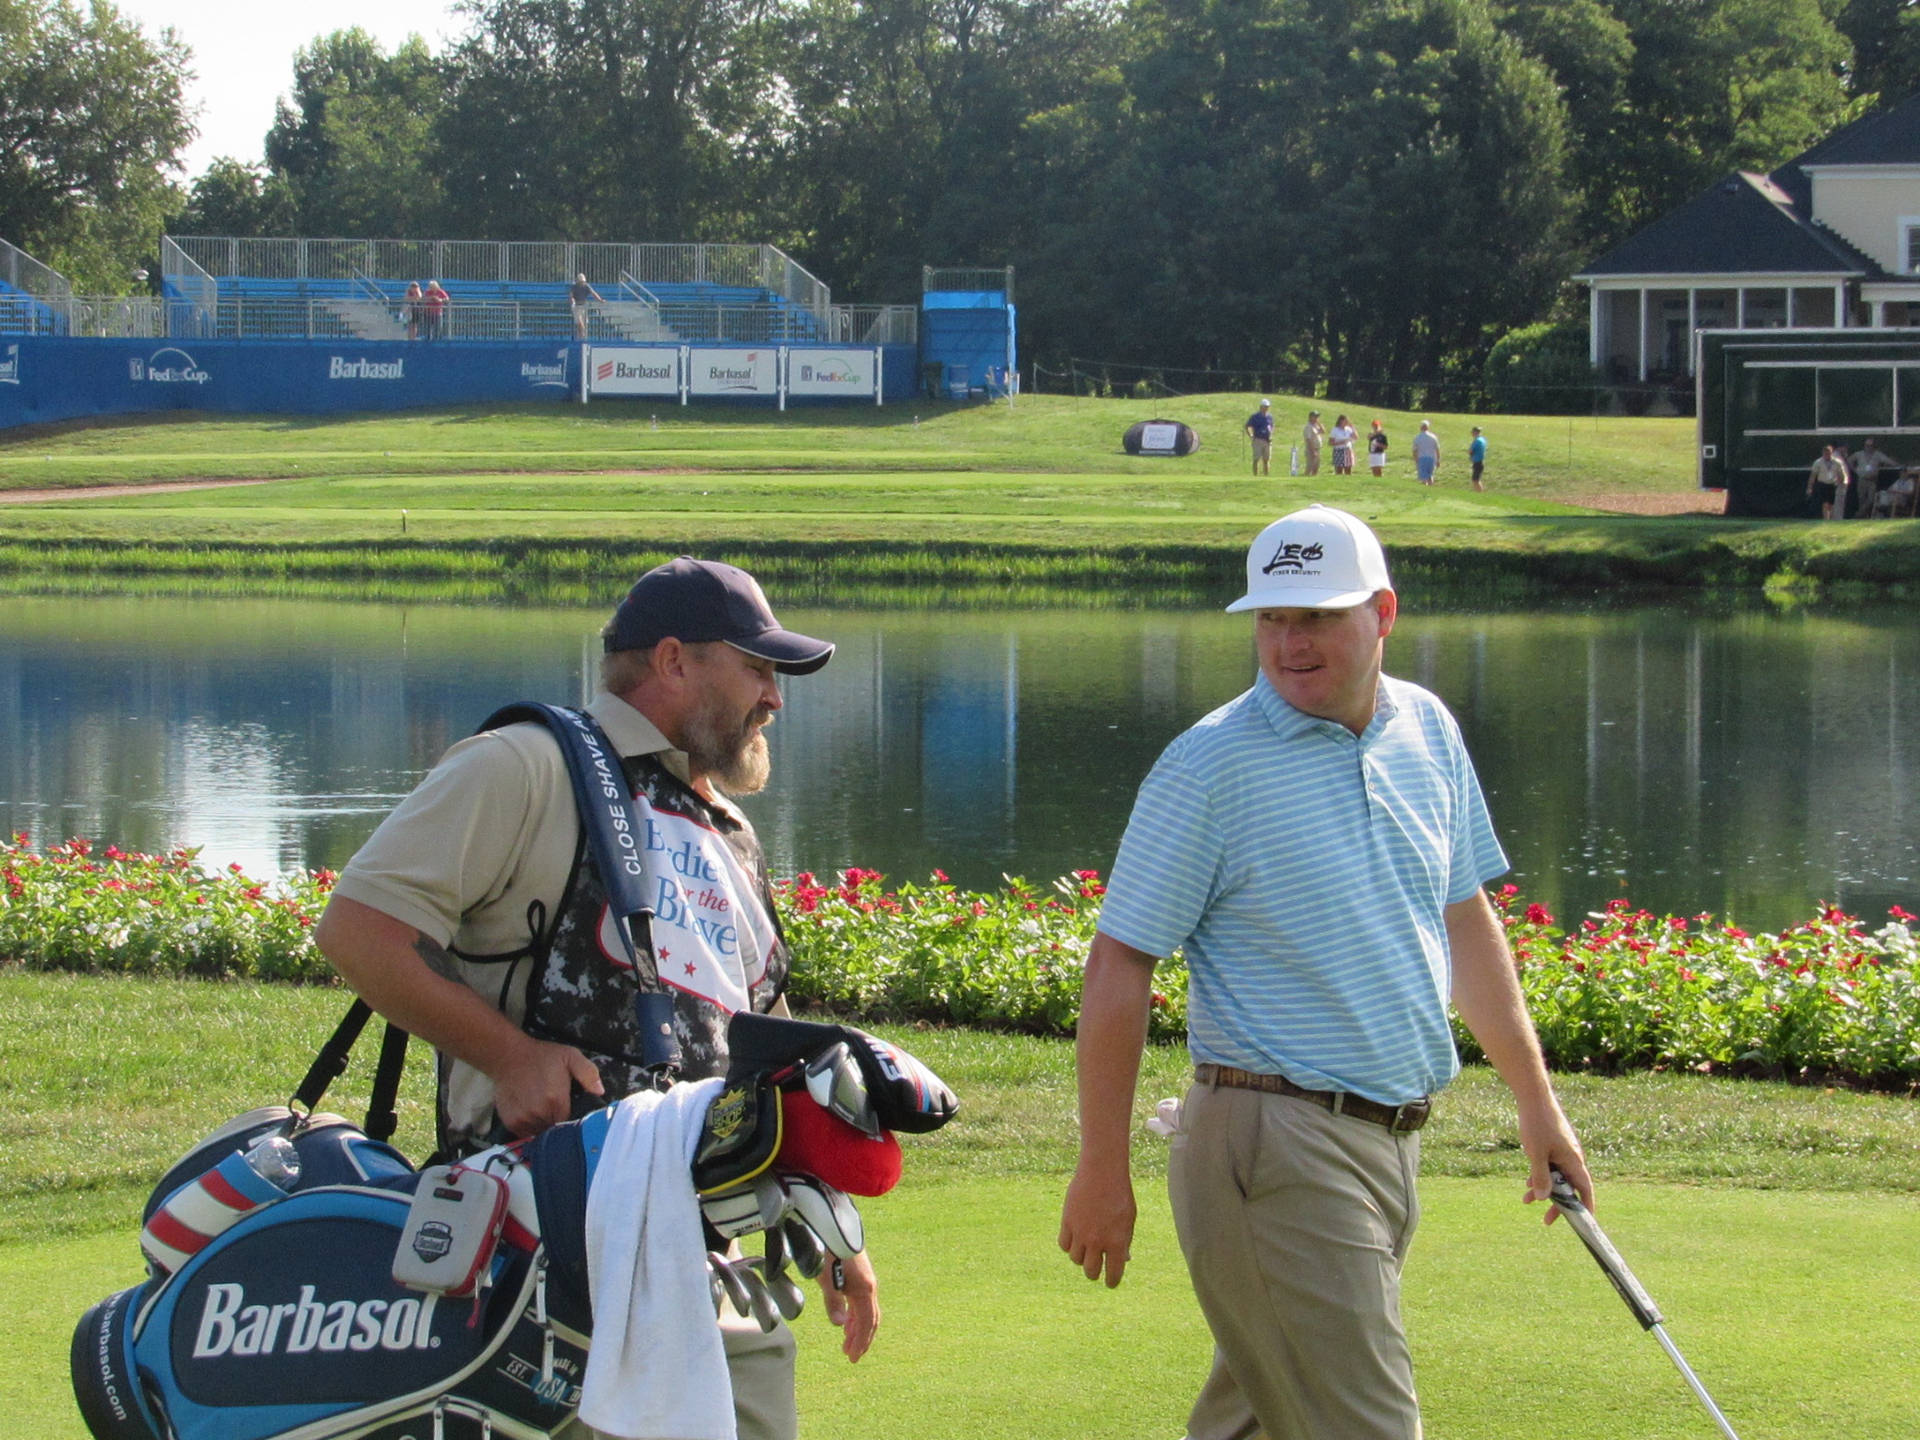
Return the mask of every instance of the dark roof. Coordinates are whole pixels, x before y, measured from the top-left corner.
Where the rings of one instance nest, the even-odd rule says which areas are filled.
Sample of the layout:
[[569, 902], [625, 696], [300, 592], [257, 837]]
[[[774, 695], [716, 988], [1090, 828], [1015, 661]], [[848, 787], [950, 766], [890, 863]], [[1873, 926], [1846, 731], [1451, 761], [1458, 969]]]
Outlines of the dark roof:
[[1895, 105], [1869, 114], [1830, 135], [1791, 162], [1794, 166], [1920, 164], [1920, 92]]
[[1808, 223], [1789, 188], [1772, 177], [1738, 171], [1647, 226], [1582, 270], [1582, 276], [1683, 274], [1791, 273], [1847, 276], [1877, 269], [1824, 229]]

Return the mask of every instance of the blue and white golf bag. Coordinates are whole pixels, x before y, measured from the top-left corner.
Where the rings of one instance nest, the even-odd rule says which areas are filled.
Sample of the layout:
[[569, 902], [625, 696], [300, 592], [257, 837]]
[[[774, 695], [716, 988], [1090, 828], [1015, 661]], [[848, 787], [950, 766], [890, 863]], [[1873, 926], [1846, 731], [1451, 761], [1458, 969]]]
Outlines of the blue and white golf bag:
[[[399, 1152], [340, 1117], [275, 1107], [245, 1113], [189, 1152], [157, 1185], [143, 1218], [149, 1278], [92, 1306], [75, 1331], [70, 1362], [78, 1406], [95, 1440], [450, 1440], [549, 1437], [571, 1421], [579, 1405], [592, 1329], [585, 1237], [586, 1202], [611, 1109], [450, 1165], [416, 1171]], [[730, 1024], [731, 1071], [708, 1111], [691, 1173], [711, 1251], [744, 1234], [764, 1233], [767, 1254], [747, 1260], [710, 1257], [712, 1296], [771, 1326], [800, 1308], [789, 1264], [804, 1277], [861, 1249], [860, 1218], [834, 1179], [863, 1194], [898, 1177], [897, 1130], [931, 1131], [958, 1108], [950, 1090], [908, 1054], [854, 1029], [741, 1014]], [[890, 1169], [864, 1152], [893, 1146]]]

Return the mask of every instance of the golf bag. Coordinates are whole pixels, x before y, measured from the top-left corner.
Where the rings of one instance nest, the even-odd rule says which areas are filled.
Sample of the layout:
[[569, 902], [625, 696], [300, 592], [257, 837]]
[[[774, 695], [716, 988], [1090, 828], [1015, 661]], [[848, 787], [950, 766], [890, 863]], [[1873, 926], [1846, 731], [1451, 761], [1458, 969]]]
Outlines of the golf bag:
[[[580, 1403], [593, 1327], [585, 1241], [587, 1199], [617, 1105], [453, 1165], [416, 1171], [399, 1152], [338, 1116], [273, 1107], [245, 1113], [188, 1152], [159, 1182], [143, 1216], [149, 1278], [92, 1306], [74, 1332], [70, 1366], [79, 1409], [95, 1440], [408, 1440], [550, 1436], [571, 1421]], [[859, 1216], [845, 1192], [880, 1194], [899, 1176], [898, 1130], [923, 1133], [945, 1123], [958, 1106], [948, 1087], [906, 1052], [854, 1029], [741, 1013], [729, 1022], [730, 1071], [705, 1111], [689, 1180], [700, 1202], [715, 1309], [726, 1299], [768, 1328], [800, 1308], [788, 1264], [807, 1277], [863, 1248]], [[719, 1254], [735, 1236], [764, 1233], [765, 1257], [729, 1261]]]

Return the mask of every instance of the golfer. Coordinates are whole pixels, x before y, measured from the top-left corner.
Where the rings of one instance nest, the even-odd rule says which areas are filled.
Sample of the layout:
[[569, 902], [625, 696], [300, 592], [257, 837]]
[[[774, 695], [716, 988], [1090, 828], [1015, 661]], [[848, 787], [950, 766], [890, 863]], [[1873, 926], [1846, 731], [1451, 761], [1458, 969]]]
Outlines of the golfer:
[[1270, 460], [1271, 444], [1274, 426], [1270, 399], [1263, 398], [1259, 403], [1259, 407], [1246, 421], [1243, 429], [1250, 439], [1253, 475], [1270, 474]]
[[1447, 1017], [1451, 1001], [1517, 1099], [1529, 1202], [1548, 1199], [1555, 1165], [1587, 1200], [1592, 1189], [1579, 1145], [1549, 1084], [1499, 920], [1481, 886], [1507, 868], [1454, 719], [1432, 693], [1381, 673], [1398, 606], [1378, 539], [1353, 515], [1317, 504], [1273, 522], [1251, 546], [1247, 593], [1227, 609], [1253, 613], [1258, 673], [1251, 688], [1172, 741], [1142, 785], [1114, 867], [1087, 965], [1078, 1042], [1080, 1158], [1065, 1201], [1059, 1244], [1088, 1277], [1117, 1286], [1129, 1259], [1136, 1212], [1127, 1152], [1155, 962], [1183, 948], [1190, 974], [1190, 1047], [1197, 1066], [1172, 1141], [1169, 1182], [1173, 1214], [1196, 1294], [1216, 1342], [1213, 1366], [1187, 1421], [1190, 1440], [1413, 1440], [1421, 1432], [1410, 1359], [1399, 1313], [1400, 1270], [1417, 1223], [1418, 1132], [1458, 1065]]

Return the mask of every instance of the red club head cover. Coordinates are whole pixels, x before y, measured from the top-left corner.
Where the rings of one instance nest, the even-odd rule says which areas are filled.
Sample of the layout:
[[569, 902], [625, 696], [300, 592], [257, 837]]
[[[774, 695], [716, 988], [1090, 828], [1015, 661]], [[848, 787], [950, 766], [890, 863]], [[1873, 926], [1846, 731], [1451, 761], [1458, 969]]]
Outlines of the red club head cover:
[[878, 1141], [819, 1106], [804, 1089], [782, 1091], [783, 1123], [782, 1145], [775, 1163], [781, 1168], [809, 1173], [828, 1185], [852, 1195], [875, 1197], [887, 1193], [898, 1181], [902, 1172], [902, 1152], [898, 1141], [889, 1130]]

